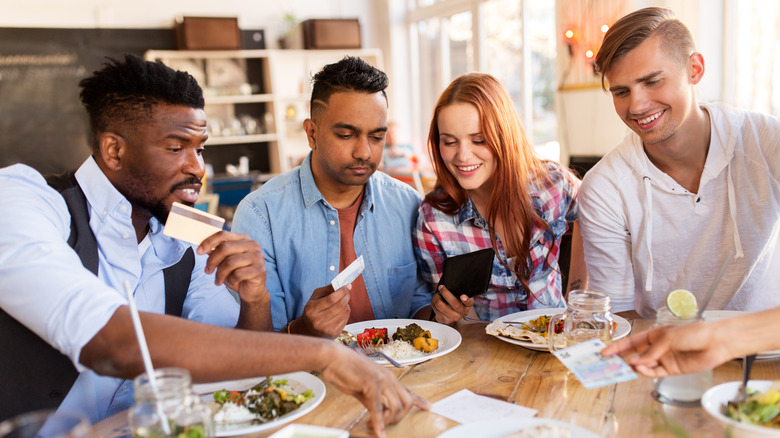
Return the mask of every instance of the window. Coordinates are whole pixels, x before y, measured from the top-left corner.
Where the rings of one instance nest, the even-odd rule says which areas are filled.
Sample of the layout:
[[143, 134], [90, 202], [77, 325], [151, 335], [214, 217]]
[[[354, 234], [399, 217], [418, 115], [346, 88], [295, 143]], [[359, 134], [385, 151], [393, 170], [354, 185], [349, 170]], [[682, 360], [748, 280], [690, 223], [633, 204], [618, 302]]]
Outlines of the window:
[[472, 71], [486, 72], [498, 78], [510, 93], [530, 140], [541, 152], [553, 146], [553, 155], [543, 152], [546, 157], [558, 158], [557, 121], [554, 105], [557, 84], [555, 70], [556, 45], [555, 0], [417, 0], [409, 2], [408, 19], [411, 36], [413, 99], [415, 130], [420, 133], [419, 138], [426, 138], [434, 105], [444, 88], [457, 76]]
[[733, 14], [733, 28], [730, 33], [733, 37], [733, 64], [735, 80], [729, 82], [733, 83], [733, 89], [725, 89], [725, 97], [738, 107], [772, 114], [776, 116], [780, 115], [780, 3], [776, 0], [740, 0], [737, 8], [736, 1], [732, 0], [730, 8]]

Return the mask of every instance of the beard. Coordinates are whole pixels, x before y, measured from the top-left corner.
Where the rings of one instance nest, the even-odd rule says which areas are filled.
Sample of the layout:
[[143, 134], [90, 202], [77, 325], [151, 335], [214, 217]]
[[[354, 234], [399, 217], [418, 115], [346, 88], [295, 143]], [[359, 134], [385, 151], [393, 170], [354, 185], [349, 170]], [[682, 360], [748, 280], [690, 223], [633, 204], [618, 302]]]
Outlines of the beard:
[[[201, 184], [200, 180], [196, 178], [192, 178], [176, 183], [169, 188], [168, 192], [163, 195], [154, 192], [159, 190], [160, 183], [156, 181], [156, 178], [144, 169], [133, 166], [128, 167], [129, 177], [122, 194], [133, 206], [133, 208], [140, 208], [147, 211], [150, 215], [158, 220], [162, 224], [166, 223], [170, 210], [167, 200], [179, 187], [194, 184]], [[191, 207], [195, 205], [191, 202], [181, 202]]]
[[146, 210], [149, 214], [157, 219], [162, 224], [164, 225], [170, 212], [170, 208], [165, 204], [164, 200], [158, 199], [146, 199], [135, 197], [127, 197], [127, 198], [135, 208], [140, 208]]
[[[339, 172], [336, 172], [334, 176], [339, 182], [345, 185], [364, 185], [375, 172], [377, 168], [377, 164], [368, 160], [357, 160], [342, 167]], [[367, 167], [368, 171], [365, 175], [357, 177], [350, 174], [350, 167]]]

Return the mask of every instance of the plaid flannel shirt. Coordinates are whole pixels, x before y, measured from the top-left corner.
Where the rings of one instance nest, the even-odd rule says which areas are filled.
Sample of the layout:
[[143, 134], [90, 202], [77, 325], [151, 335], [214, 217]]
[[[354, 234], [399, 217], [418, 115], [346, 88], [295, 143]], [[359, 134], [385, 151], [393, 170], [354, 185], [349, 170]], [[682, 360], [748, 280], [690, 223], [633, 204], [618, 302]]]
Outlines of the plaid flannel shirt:
[[[489, 287], [485, 293], [474, 297], [474, 307], [481, 320], [492, 320], [508, 314], [531, 309], [559, 307], [565, 307], [558, 264], [561, 239], [568, 227], [568, 222], [576, 220], [578, 214], [576, 196], [581, 182], [559, 163], [547, 162], [546, 167], [550, 182], [541, 187], [538, 182], [532, 182], [529, 189], [535, 211], [550, 225], [552, 233], [536, 225], [532, 228], [531, 251], [526, 262], [531, 268], [531, 276], [526, 280], [532, 294], [528, 297], [516, 275], [502, 264], [501, 259], [511, 267], [516, 262], [514, 257], [507, 260], [502, 241], [497, 239], [498, 254], [494, 261]], [[456, 215], [449, 215], [434, 208], [426, 201], [420, 207], [413, 239], [418, 265], [423, 278], [435, 286], [441, 278], [444, 258], [492, 247], [486, 222], [469, 199]]]

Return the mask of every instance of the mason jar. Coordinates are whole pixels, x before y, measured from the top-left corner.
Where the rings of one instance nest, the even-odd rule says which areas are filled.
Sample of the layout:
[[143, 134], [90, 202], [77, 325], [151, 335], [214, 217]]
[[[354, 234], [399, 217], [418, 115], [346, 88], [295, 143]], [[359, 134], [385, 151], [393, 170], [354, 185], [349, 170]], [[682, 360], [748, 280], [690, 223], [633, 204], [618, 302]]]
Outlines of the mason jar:
[[154, 370], [156, 388], [153, 387], [146, 372], [138, 376], [133, 380], [135, 402], [128, 412], [128, 420], [133, 438], [181, 437], [194, 438], [214, 436], [214, 428], [210, 410], [192, 390], [190, 372], [182, 368], [161, 368]]
[[[608, 344], [612, 339], [613, 331], [613, 320], [610, 310], [610, 298], [606, 293], [584, 290], [573, 290], [568, 294], [567, 307], [564, 313], [555, 315], [551, 318], [548, 328], [548, 343], [551, 351], [567, 347], [588, 340], [598, 338]], [[559, 320], [563, 320], [563, 329], [558, 338], [555, 335], [555, 326]]]

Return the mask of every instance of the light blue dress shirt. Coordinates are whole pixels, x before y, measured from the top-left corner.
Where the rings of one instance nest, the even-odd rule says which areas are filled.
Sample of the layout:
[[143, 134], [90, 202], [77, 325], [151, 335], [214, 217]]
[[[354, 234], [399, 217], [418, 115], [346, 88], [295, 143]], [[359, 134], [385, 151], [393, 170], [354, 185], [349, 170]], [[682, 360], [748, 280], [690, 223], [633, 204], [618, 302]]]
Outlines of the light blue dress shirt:
[[[280, 330], [290, 321], [300, 316], [315, 289], [329, 284], [339, 272], [340, 238], [338, 211], [327, 202], [316, 186], [311, 172], [311, 152], [300, 166], [272, 179], [243, 199], [238, 206], [233, 222], [233, 231], [247, 234], [260, 243], [264, 254], [267, 273], [266, 285], [270, 293], [271, 311], [275, 330]], [[353, 237], [356, 256], [364, 256], [365, 268], [362, 274], [374, 315], [377, 319], [392, 318], [408, 318], [430, 303], [433, 292], [419, 274], [412, 244], [412, 235], [421, 198], [411, 187], [380, 172], [375, 172], [367, 183]]]
[[[106, 323], [118, 307], [127, 304], [122, 283], [127, 280], [133, 289], [139, 311], [164, 313], [165, 303], [163, 269], [177, 263], [190, 245], [163, 235], [161, 224], [154, 218], [150, 223], [151, 230], [139, 245], [131, 219], [131, 204], [113, 186], [90, 156], [75, 175], [86, 196], [90, 209], [90, 224], [98, 244], [99, 265], [97, 277], [87, 270], [67, 243], [70, 232], [70, 217], [66, 204], [58, 192], [48, 186], [42, 176], [32, 168], [22, 165], [14, 165], [0, 170], [0, 203], [3, 207], [0, 226], [0, 307], [71, 359], [81, 373], [59, 408], [85, 412], [93, 423], [129, 407], [133, 402], [132, 382], [98, 375], [78, 363], [81, 350]], [[196, 254], [191, 283], [183, 307], [183, 315], [189, 319], [226, 327], [233, 327], [238, 320], [239, 304], [224, 286], [216, 286], [214, 276], [205, 274], [206, 257]]]

